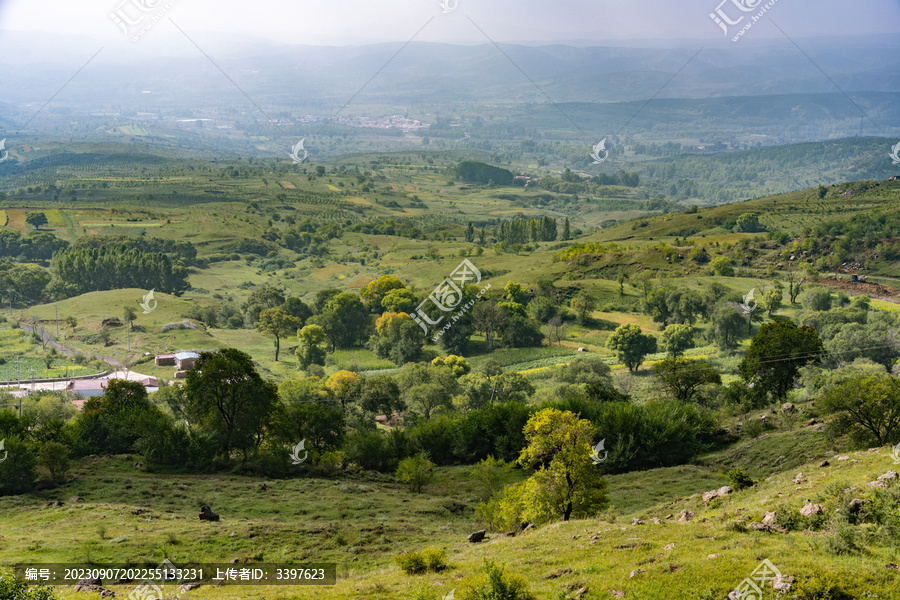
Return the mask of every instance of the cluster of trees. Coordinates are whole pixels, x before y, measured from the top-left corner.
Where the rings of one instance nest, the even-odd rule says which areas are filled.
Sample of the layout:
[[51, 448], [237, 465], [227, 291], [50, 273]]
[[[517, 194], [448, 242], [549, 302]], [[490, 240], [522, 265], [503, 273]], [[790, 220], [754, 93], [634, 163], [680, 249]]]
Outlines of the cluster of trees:
[[328, 253], [326, 245], [329, 240], [341, 237], [343, 232], [341, 228], [331, 223], [322, 224], [308, 219], [304, 219], [285, 229], [279, 230], [269, 227], [262, 235], [263, 239], [268, 240], [298, 253], [313, 256], [322, 256]]
[[479, 162], [473, 161], [462, 161], [453, 170], [456, 177], [467, 182], [488, 185], [507, 186], [513, 184], [513, 173], [509, 170]]
[[73, 245], [54, 254], [50, 267], [51, 279], [47, 289], [53, 298], [62, 299], [90, 292], [126, 288], [137, 288], [152, 289], [171, 294], [180, 294], [189, 287], [187, 280], [188, 269], [178, 261], [163, 253], [147, 253], [125, 246], [110, 246], [94, 247]]
[[53, 233], [41, 231], [34, 231], [24, 235], [14, 230], [4, 229], [0, 231], [0, 257], [10, 258], [21, 262], [26, 261], [43, 261], [50, 260], [55, 252], [68, 246], [68, 242], [57, 237]]
[[180, 240], [174, 240], [141, 236], [81, 236], [72, 245], [76, 247], [98, 249], [112, 246], [124, 250], [137, 250], [144, 253], [153, 254], [163, 253], [174, 259], [179, 259], [186, 264], [196, 264], [197, 254], [197, 249], [190, 241]]
[[510, 244], [524, 244], [529, 242], [556, 241], [558, 234], [556, 220], [550, 217], [539, 218], [519, 218], [501, 222], [495, 233], [498, 241]]

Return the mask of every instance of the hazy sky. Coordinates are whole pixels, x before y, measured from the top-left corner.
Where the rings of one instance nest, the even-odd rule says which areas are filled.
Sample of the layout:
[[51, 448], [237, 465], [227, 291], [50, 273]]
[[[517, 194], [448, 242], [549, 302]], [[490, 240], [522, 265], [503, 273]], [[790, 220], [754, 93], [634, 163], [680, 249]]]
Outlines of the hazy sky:
[[[245, 35], [289, 43], [346, 45], [382, 41], [406, 41], [428, 21], [417, 40], [468, 43], [486, 41], [472, 20], [496, 41], [591, 40], [600, 43], [620, 39], [701, 39], [724, 42], [725, 35], [709, 16], [722, 0], [604, 0], [557, 2], [553, 0], [442, 0], [455, 9], [444, 14], [440, 0], [109, 0], [0, 0], [0, 30], [61, 32], [86, 35], [103, 44], [129, 43], [109, 15], [118, 9], [123, 15], [155, 14], [168, 4], [171, 8], [145, 36], [177, 33], [169, 17], [189, 34], [220, 33]], [[791, 38], [816, 35], [850, 35], [900, 32], [900, 0], [777, 0], [767, 13]], [[775, 27], [765, 18], [751, 31], [756, 38], [782, 37]], [[763, 6], [765, 0], [725, 0], [722, 10], [734, 18], [742, 13], [731, 2]], [[139, 4], [153, 9], [141, 14]]]

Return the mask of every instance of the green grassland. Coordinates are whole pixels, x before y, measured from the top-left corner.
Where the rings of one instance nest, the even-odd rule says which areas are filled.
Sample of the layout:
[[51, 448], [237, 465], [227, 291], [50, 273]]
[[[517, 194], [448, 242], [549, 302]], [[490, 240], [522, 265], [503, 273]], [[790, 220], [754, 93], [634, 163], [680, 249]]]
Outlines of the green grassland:
[[[633, 283], [643, 270], [655, 273], [654, 284], [704, 291], [713, 281], [741, 294], [785, 273], [792, 250], [764, 238], [779, 231], [794, 239], [816, 223], [897, 211], [900, 182], [862, 182], [829, 186], [823, 199], [815, 189], [680, 212], [645, 211], [646, 190], [611, 187], [603, 197], [577, 197], [535, 189], [478, 187], [450, 179], [455, 154], [414, 152], [343, 157], [318, 176], [313, 166], [291, 167], [268, 162], [149, 161], [143, 173], [133, 167], [143, 157], [120, 156], [58, 174], [36, 170], [20, 186], [42, 186], [42, 191], [10, 190], [0, 203], [2, 228], [26, 232], [25, 212], [45, 210], [50, 231], [70, 241], [86, 235], [124, 235], [190, 241], [197, 247], [199, 263], [190, 267], [189, 289], [179, 296], [156, 292], [157, 309], [143, 315], [138, 303], [149, 290], [134, 288], [90, 293], [56, 302], [14, 305], [10, 320], [35, 324], [55, 335], [58, 313], [60, 344], [87, 357], [97, 357], [170, 380], [174, 369], [154, 366], [154, 353], [236, 347], [250, 354], [265, 378], [280, 381], [300, 374], [291, 339], [283, 340], [281, 361], [274, 362], [273, 338], [258, 331], [208, 326], [187, 314], [224, 303], [241, 306], [255, 286], [271, 284], [310, 301], [328, 287], [354, 291], [384, 273], [395, 274], [416, 291], [429, 291], [468, 255], [495, 290], [514, 280], [534, 287], [547, 278], [560, 290], [560, 304], [582, 288], [599, 301], [585, 325], [570, 325], [561, 344], [484, 352], [482, 336], [474, 335], [465, 354], [475, 368], [489, 359], [527, 376], [541, 390], [558, 366], [582, 356], [579, 347], [603, 359], [621, 376], [625, 370], [605, 344], [611, 330], [626, 322], [658, 334], [661, 326], [639, 310], [642, 293]], [[100, 456], [77, 460], [65, 486], [0, 499], [0, 564], [61, 561], [226, 562], [236, 558], [270, 562], [337, 561], [340, 583], [330, 588], [199, 588], [182, 598], [408, 599], [424, 586], [442, 597], [478, 571], [487, 557], [524, 576], [539, 598], [565, 598], [586, 587], [582, 599], [624, 598], [723, 598], [766, 557], [806, 586], [831, 577], [852, 597], [893, 598], [900, 596], [900, 580], [884, 565], [896, 560], [894, 546], [872, 544], [862, 552], [839, 554], [838, 531], [747, 532], [733, 522], [758, 519], [781, 504], [796, 510], [812, 499], [836, 511], [838, 487], [867, 498], [875, 493], [864, 485], [892, 466], [887, 447], [851, 453], [847, 460], [836, 460], [850, 442], [829, 439], [821, 426], [806, 427], [802, 420], [741, 441], [682, 466], [608, 476], [611, 509], [604, 517], [545, 526], [514, 537], [492, 533], [485, 544], [467, 544], [466, 534], [481, 527], [473, 512], [480, 492], [464, 466], [441, 467], [423, 493], [412, 493], [388, 476], [343, 471], [317, 477], [300, 470], [291, 478], [265, 482], [260, 477], [144, 470], [129, 456]], [[257, 240], [290, 227], [290, 220], [350, 225], [387, 218], [412, 221], [423, 231], [417, 238], [349, 231], [327, 242], [328, 256], [316, 257], [278, 247], [263, 255], [241, 253], [238, 260], [219, 260], [240, 239]], [[466, 223], [492, 228], [498, 219], [522, 215], [570, 218], [576, 239], [502, 248], [463, 241]], [[47, 371], [42, 359], [47, 350], [22, 330], [0, 328], [0, 357], [24, 356], [21, 367], [43, 378], [65, 369], [65, 357]], [[446, 546], [450, 569], [432, 575], [406, 576], [391, 561], [393, 554], [427, 546]], [[708, 266], [688, 259], [689, 251], [701, 245], [713, 256], [745, 240], [755, 245], [732, 277], [712, 277]], [[396, 366], [362, 347], [330, 354], [325, 371], [391, 372]], [[696, 494], [727, 484], [725, 472], [742, 467], [758, 485], [705, 505]], [[738, 353], [722, 355], [703, 341], [685, 355], [705, 359], [734, 380]], [[895, 261], [866, 256], [869, 278], [889, 284], [900, 274]], [[585, 242], [616, 245], [573, 261], [556, 260], [560, 249]], [[757, 213], [766, 233], [736, 233], [726, 225], [747, 212]], [[97, 338], [105, 320], [121, 319], [127, 307], [138, 312], [133, 328], [112, 324], [107, 344]], [[223, 516], [219, 523], [199, 522], [196, 512], [206, 503]], [[684, 509], [697, 513], [689, 524], [665, 518]], [[651, 354], [636, 386], [652, 386], [645, 368], [664, 356]], [[724, 415], [721, 427], [736, 431], [738, 416]], [[875, 300], [877, 309], [897, 310], [899, 305]], [[62, 196], [55, 199], [46, 186], [61, 184]], [[777, 314], [793, 317], [798, 308], [786, 305]], [[122, 598], [132, 587], [109, 585]], [[807, 476], [801, 484], [791, 482], [800, 470]], [[61, 508], [44, 505], [51, 500], [67, 501]], [[62, 598], [82, 597], [65, 587]]]

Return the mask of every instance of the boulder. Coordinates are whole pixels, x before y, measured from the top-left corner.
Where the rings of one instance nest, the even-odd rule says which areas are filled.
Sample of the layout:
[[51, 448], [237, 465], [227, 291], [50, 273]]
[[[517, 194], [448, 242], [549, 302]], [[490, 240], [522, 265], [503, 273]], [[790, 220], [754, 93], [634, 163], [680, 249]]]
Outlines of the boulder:
[[757, 522], [752, 522], [747, 525], [747, 529], [755, 531], [767, 531], [769, 526], [765, 524]]
[[828, 460], [824, 460], [818, 465], [821, 467], [825, 467], [830, 466], [830, 464]]
[[897, 471], [889, 470], [884, 474], [878, 477], [877, 481], [883, 482], [889, 480], [897, 479], [898, 475]]
[[702, 494], [702, 500], [706, 503], [707, 503], [714, 499], [718, 496], [718, 492], [715, 490], [711, 490], [713, 491], [708, 491]]
[[732, 493], [733, 489], [729, 486], [722, 486], [716, 490], [718, 496], [721, 497]]
[[866, 486], [873, 489], [885, 489], [888, 487], [887, 486], [883, 481], [879, 481], [875, 480], [877, 481], [872, 481], [867, 483]]
[[848, 507], [848, 513], [852, 515], [858, 513], [861, 508], [868, 503], [872, 501], [868, 499], [864, 499], [854, 498], [849, 502]]
[[794, 485], [795, 484], [799, 484], [803, 483], [804, 479], [803, 473], [801, 472], [797, 474], [793, 480]]
[[220, 519], [219, 515], [211, 510], [209, 506], [203, 505], [200, 512], [199, 517], [200, 520], [213, 521], [219, 521]]
[[764, 516], [762, 520], [762, 524], [769, 525], [774, 524], [776, 520], [776, 512], [772, 511], [767, 511]]
[[795, 577], [791, 576], [786, 576], [782, 574], [778, 574], [773, 580], [772, 583], [773, 589], [776, 591], [788, 590], [792, 585], [795, 581]]
[[668, 543], [664, 548], [664, 550], [670, 551], [668, 550], [673, 550], [675, 547], [676, 546], [674, 542], [670, 543]]
[[651, 523], [659, 525], [659, 524], [663, 524], [663, 521], [657, 517], [653, 517], [650, 519]]
[[635, 518], [632, 519], [632, 525], [642, 525], [646, 523], [641, 519], [635, 517]]
[[194, 581], [196, 582], [187, 582], [183, 584], [179, 588], [179, 593], [184, 593], [197, 588], [201, 587], [202, 583]]
[[67, 501], [71, 503], [80, 502], [84, 500], [84, 498], [79, 496], [73, 496]]
[[678, 518], [678, 522], [687, 522], [694, 518], [694, 512], [687, 509], [684, 509], [679, 513]]
[[484, 540], [486, 535], [486, 530], [480, 530], [470, 534], [467, 538], [469, 542], [474, 543], [478, 543]]
[[799, 510], [800, 514], [807, 517], [824, 512], [824, 506], [820, 504], [808, 503], [804, 507]]
[[722, 556], [722, 554], [716, 553], [712, 554], [710, 554], [707, 556], [707, 560], [713, 560]]
[[795, 407], [793, 403], [789, 402], [786, 402], [781, 405], [781, 411], [786, 413], [793, 412], [795, 411]]

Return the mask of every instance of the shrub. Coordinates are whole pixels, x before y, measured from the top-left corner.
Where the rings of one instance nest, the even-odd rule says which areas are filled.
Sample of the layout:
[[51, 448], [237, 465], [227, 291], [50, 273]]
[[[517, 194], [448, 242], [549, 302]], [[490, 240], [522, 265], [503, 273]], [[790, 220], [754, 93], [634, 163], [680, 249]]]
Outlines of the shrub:
[[446, 549], [442, 548], [425, 548], [421, 550], [406, 552], [393, 557], [395, 563], [408, 575], [420, 574], [428, 572], [439, 572], [447, 568], [446, 557]]
[[47, 469], [52, 479], [57, 480], [64, 480], [70, 466], [69, 455], [69, 448], [63, 444], [51, 441], [43, 444], [39, 451], [39, 461], [41, 466]]
[[528, 590], [527, 582], [517, 575], [505, 574], [503, 567], [485, 559], [484, 574], [470, 580], [465, 580], [461, 587], [461, 591], [458, 596], [460, 600], [534, 600], [535, 596]]
[[401, 460], [396, 471], [395, 475], [398, 480], [409, 485], [411, 491], [417, 492], [421, 492], [422, 488], [433, 480], [433, 470], [435, 466], [428, 458], [426, 454], [421, 452], [413, 456]]
[[729, 479], [730, 485], [735, 491], [738, 491], [753, 486], [755, 482], [750, 477], [745, 474], [742, 469], [738, 468], [727, 473], [726, 475]]
[[0, 494], [8, 494], [20, 492], [30, 487], [36, 478], [36, 457], [28, 448], [27, 444], [18, 437], [5, 438], [4, 451], [7, 455], [5, 460], [0, 465]]
[[51, 588], [42, 586], [33, 587], [29, 589], [28, 585], [24, 580], [16, 578], [12, 576], [0, 575], [0, 598], [7, 600], [56, 600]]
[[843, 591], [837, 582], [834, 574], [830, 573], [817, 573], [810, 577], [803, 578], [792, 586], [791, 591], [793, 597], [799, 600], [852, 600], [853, 596]]

